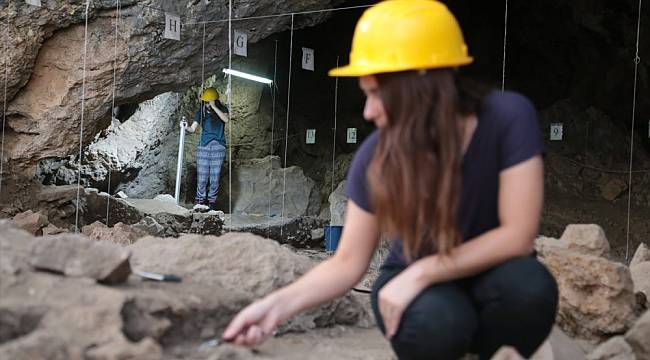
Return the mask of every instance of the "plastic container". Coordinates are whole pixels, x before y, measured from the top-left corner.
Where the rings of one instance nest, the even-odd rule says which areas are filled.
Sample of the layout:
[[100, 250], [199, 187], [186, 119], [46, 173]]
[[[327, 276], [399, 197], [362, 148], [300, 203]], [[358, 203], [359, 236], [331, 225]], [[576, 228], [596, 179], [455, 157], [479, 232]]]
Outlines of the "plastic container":
[[325, 238], [325, 247], [327, 251], [336, 251], [339, 243], [342, 232], [343, 226], [325, 226], [324, 232]]

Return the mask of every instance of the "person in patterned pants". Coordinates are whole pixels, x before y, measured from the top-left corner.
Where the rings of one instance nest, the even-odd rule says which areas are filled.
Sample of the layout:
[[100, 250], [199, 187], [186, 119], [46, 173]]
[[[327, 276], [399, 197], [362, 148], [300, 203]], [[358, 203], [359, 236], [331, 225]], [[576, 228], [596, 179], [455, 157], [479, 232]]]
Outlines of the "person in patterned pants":
[[[225, 123], [229, 121], [229, 113], [227, 107], [219, 101], [219, 93], [212, 87], [204, 90], [201, 97], [202, 103], [201, 109], [196, 112], [192, 125], [186, 129], [191, 133], [195, 132], [198, 127], [201, 126], [201, 136], [197, 151], [197, 185], [195, 210], [200, 210], [208, 208], [211, 210], [216, 210], [216, 202], [219, 185], [219, 178], [226, 151], [225, 128]], [[206, 188], [209, 182], [209, 188], [206, 193]]]

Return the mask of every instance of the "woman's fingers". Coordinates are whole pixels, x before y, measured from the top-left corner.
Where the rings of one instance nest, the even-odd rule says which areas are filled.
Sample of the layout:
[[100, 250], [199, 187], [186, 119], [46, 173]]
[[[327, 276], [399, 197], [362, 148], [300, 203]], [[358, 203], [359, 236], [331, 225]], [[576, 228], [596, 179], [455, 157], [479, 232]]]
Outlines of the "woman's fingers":
[[222, 336], [225, 340], [230, 340], [236, 337], [239, 338], [238, 335], [240, 335], [243, 331], [254, 319], [249, 319], [247, 308], [241, 312], [233, 319], [224, 332]]
[[393, 305], [388, 301], [380, 298], [379, 303], [380, 312], [382, 316], [384, 324], [386, 334], [385, 334], [388, 339], [391, 339], [395, 334], [397, 330], [399, 323], [400, 319], [400, 315], [397, 307]]
[[261, 328], [257, 325], [253, 325], [248, 328], [246, 335], [246, 345], [249, 346], [253, 346], [257, 345], [263, 341], [265, 337], [263, 332]]
[[242, 311], [233, 319], [224, 332], [222, 338], [227, 341], [232, 341], [235, 345], [252, 346], [257, 345], [265, 340], [273, 331], [277, 326], [279, 319], [277, 311], [264, 302], [260, 302], [256, 302], [250, 305]]
[[262, 320], [260, 323], [261, 330], [262, 330], [264, 334], [268, 335], [273, 333], [277, 327], [280, 321], [277, 311], [271, 310], [266, 315]]

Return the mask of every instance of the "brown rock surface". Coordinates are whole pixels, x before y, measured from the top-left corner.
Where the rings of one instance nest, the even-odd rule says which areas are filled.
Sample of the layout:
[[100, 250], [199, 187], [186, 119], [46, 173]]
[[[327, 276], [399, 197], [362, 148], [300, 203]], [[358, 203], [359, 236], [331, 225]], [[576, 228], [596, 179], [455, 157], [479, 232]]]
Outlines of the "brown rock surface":
[[[144, 237], [128, 248], [132, 251], [131, 263], [136, 270], [175, 274], [189, 281], [224, 286], [244, 292], [250, 300], [259, 298], [282, 286], [287, 285], [313, 267], [315, 263], [305, 256], [299, 255], [274, 241], [245, 233], [230, 233], [219, 237], [192, 235], [184, 235], [177, 239]], [[367, 325], [372, 323], [371, 316], [361, 301], [351, 294], [341, 298], [298, 316], [290, 321], [285, 329], [304, 330], [334, 324], [358, 324]]]
[[558, 316], [558, 324], [567, 334], [597, 340], [601, 340], [611, 335], [623, 332], [632, 324], [634, 317], [634, 303], [633, 286], [629, 270], [626, 266], [600, 257], [560, 249], [545, 248], [542, 254], [542, 261], [546, 264], [557, 280], [560, 292], [560, 300]]
[[19, 227], [33, 235], [42, 235], [42, 228], [48, 224], [48, 220], [47, 217], [39, 213], [35, 213], [30, 210], [15, 215], [13, 219], [14, 223]]
[[0, 220], [0, 273], [14, 274], [29, 269], [29, 260], [31, 245], [34, 239], [29, 233], [17, 227], [12, 221], [6, 220]]
[[100, 241], [106, 241], [121, 245], [129, 245], [134, 243], [138, 239], [147, 236], [147, 232], [119, 222], [112, 227], [108, 227], [100, 222], [97, 221], [82, 228], [82, 233], [92, 239]]
[[[272, 241], [247, 234], [235, 234], [219, 237], [184, 236], [178, 239], [145, 238], [131, 246], [137, 263], [146, 270], [172, 272], [184, 276], [183, 283], [163, 283], [144, 281], [134, 276], [119, 286], [108, 287], [86, 278], [65, 277], [45, 272], [34, 272], [29, 265], [29, 249], [36, 243], [43, 244], [56, 237], [34, 238], [5, 221], [0, 223], [0, 347], [0, 353], [11, 359], [151, 359], [168, 358], [167, 349], [175, 354], [177, 348], [190, 359], [226, 358], [221, 347], [200, 354], [197, 349], [203, 341], [219, 335], [236, 312], [262, 294], [290, 281], [313, 265], [311, 261]], [[289, 359], [321, 359], [330, 354], [336, 358], [375, 359], [393, 359], [388, 345], [376, 330], [347, 328], [346, 333], [332, 334], [320, 330], [310, 335], [286, 334], [287, 338], [272, 339], [263, 356], [246, 350], [238, 351], [260, 358]], [[354, 297], [348, 296], [313, 311], [306, 317], [295, 319], [289, 328], [296, 330], [332, 324], [361, 322], [364, 311]], [[79, 235], [69, 235], [72, 239], [58, 238], [63, 243], [78, 242]], [[119, 249], [117, 245], [100, 244]]]
[[628, 187], [626, 182], [618, 178], [614, 178], [606, 183], [601, 188], [601, 194], [603, 198], [609, 201], [612, 201], [619, 197]]
[[593, 224], [573, 224], [567, 226], [560, 239], [560, 241], [566, 243], [568, 249], [581, 253], [605, 257], [609, 255], [610, 246], [603, 230], [599, 225]]
[[75, 277], [88, 277], [107, 284], [116, 284], [124, 282], [131, 272], [129, 261], [130, 252], [119, 247], [97, 242], [80, 235], [68, 234], [62, 234], [53, 236], [44, 237], [33, 242], [31, 246], [30, 263], [36, 269], [56, 272]]
[[52, 224], [50, 224], [48, 225], [42, 229], [43, 236], [54, 235], [60, 234], [66, 232], [67, 232], [67, 230], [60, 228]]

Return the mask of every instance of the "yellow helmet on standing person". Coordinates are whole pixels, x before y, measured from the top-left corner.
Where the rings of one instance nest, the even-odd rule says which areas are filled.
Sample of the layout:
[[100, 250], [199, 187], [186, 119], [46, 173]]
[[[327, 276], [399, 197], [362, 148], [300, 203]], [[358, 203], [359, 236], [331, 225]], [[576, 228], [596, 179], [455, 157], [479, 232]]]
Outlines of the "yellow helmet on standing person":
[[219, 99], [219, 94], [215, 88], [213, 87], [209, 87], [204, 90], [201, 96], [201, 100], [206, 102], [211, 101], [215, 101]]
[[330, 70], [329, 76], [362, 76], [383, 73], [459, 66], [471, 63], [474, 59], [468, 55], [468, 51], [459, 24], [453, 15], [442, 2], [431, 0], [386, 0], [365, 11], [357, 24], [353, 38], [349, 65]]

